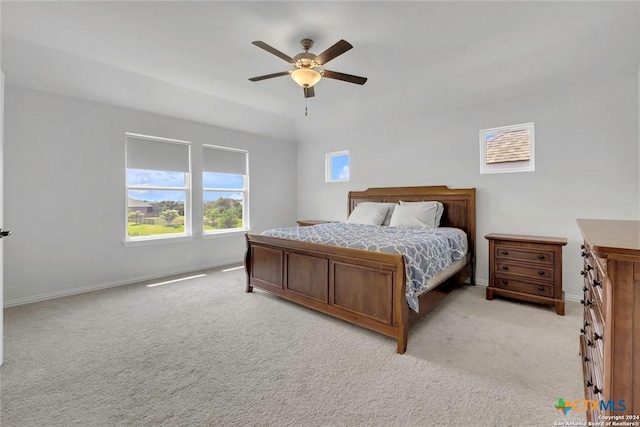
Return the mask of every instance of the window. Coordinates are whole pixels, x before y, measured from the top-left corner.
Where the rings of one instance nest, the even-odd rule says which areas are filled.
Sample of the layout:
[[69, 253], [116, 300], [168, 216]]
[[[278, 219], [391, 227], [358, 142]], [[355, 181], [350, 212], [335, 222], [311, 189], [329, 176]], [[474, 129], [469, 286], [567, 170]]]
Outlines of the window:
[[534, 171], [534, 123], [526, 123], [482, 130], [480, 132], [480, 174], [514, 172]]
[[325, 182], [348, 182], [350, 178], [349, 172], [350, 170], [350, 157], [348, 151], [341, 151], [337, 152], [326, 153], [326, 173]]
[[205, 145], [203, 151], [203, 232], [208, 235], [225, 231], [247, 229], [249, 228], [248, 213], [248, 151]]
[[191, 235], [190, 210], [190, 143], [187, 142], [127, 133], [125, 141], [126, 145], [126, 157], [127, 229], [126, 240], [142, 240]]

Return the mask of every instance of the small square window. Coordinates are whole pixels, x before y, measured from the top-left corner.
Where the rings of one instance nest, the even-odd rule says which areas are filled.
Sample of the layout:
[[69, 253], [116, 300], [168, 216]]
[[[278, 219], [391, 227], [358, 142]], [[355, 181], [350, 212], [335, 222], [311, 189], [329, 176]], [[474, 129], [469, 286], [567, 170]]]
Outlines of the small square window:
[[480, 134], [480, 174], [534, 171], [534, 123], [527, 123], [525, 124], [513, 125], [481, 130]]
[[350, 156], [348, 151], [341, 151], [337, 152], [326, 153], [326, 173], [325, 182], [348, 182], [350, 179]]

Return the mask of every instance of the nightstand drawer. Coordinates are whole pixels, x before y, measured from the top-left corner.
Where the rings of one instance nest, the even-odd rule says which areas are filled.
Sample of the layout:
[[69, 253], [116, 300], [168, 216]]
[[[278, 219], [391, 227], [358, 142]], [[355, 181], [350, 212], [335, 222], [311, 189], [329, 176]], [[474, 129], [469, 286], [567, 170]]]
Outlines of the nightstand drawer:
[[500, 245], [496, 245], [495, 250], [495, 259], [500, 260], [507, 259], [551, 266], [555, 265], [554, 253], [549, 251], [539, 250], [524, 250], [508, 246]]
[[496, 261], [496, 274], [504, 275], [504, 274], [520, 276], [521, 277], [541, 280], [550, 281], [554, 281], [554, 268], [544, 267], [526, 266], [508, 262]]
[[519, 292], [552, 298], [554, 295], [554, 290], [551, 285], [539, 284], [524, 281], [501, 276], [496, 276], [494, 286], [497, 288]]

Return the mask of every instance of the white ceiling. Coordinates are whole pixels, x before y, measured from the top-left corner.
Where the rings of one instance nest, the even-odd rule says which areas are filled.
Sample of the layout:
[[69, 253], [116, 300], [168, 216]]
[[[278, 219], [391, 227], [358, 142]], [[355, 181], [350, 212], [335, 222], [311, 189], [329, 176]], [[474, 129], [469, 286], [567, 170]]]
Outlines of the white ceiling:
[[[638, 73], [640, 52], [638, 32], [639, 4], [634, 2], [402, 2], [355, 1], [305, 2], [183, 1], [23, 2], [2, 1], [2, 68], [8, 83], [265, 135], [292, 141], [308, 132], [327, 132], [389, 120], [399, 120], [529, 94], [541, 90], [617, 75]], [[316, 42], [311, 51], [317, 54], [343, 38], [355, 47], [327, 64], [327, 69], [368, 77], [368, 82], [361, 86], [324, 78], [316, 87], [316, 97], [308, 99], [309, 117], [304, 116], [305, 100], [301, 89], [287, 76], [253, 83], [247, 78], [291, 69], [285, 61], [251, 44], [252, 40], [261, 40], [291, 56], [301, 51], [299, 40], [307, 36]]]

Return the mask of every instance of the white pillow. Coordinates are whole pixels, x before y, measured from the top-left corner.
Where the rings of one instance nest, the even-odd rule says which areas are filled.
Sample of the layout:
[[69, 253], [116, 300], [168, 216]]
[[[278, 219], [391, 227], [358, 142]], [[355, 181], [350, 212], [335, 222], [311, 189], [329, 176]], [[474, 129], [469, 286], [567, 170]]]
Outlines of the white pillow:
[[388, 208], [388, 212], [382, 224], [384, 226], [389, 226], [391, 217], [394, 209], [397, 204], [397, 203], [372, 202], [362, 202], [357, 205], [358, 206], [387, 206]]
[[441, 202], [435, 201], [412, 202], [401, 201], [400, 200], [400, 205], [417, 204], [424, 204], [429, 205], [434, 204], [438, 207], [437, 208], [435, 227], [438, 227], [440, 224], [442, 216], [444, 212], [444, 206]]
[[355, 224], [378, 225], [382, 225], [389, 211], [389, 206], [371, 205], [363, 206], [359, 203], [347, 218], [347, 223]]
[[434, 204], [409, 203], [399, 205], [395, 208], [390, 222], [390, 226], [395, 227], [433, 228], [437, 228], [436, 220], [438, 207]]

